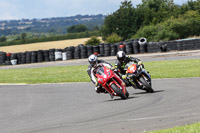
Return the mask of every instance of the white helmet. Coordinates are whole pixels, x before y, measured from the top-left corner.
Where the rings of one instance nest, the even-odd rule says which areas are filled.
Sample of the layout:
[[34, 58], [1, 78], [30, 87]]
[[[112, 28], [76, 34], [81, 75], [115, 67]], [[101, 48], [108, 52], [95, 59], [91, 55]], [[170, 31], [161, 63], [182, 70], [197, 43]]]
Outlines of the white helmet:
[[92, 54], [93, 55], [90, 55], [88, 59], [89, 63], [93, 66], [96, 64], [97, 64], [98, 59], [96, 55]]

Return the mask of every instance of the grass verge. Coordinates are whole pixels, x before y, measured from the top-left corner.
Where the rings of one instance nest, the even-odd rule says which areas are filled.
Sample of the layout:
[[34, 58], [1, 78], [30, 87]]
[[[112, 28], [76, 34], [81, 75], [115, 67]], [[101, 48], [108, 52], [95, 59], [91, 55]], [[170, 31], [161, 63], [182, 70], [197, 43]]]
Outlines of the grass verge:
[[176, 127], [170, 129], [166, 129], [157, 131], [147, 132], [148, 133], [199, 133], [200, 129], [200, 123], [197, 123], [193, 124], [184, 126]]
[[[90, 82], [89, 76], [88, 76], [86, 71], [87, 69], [87, 65], [82, 65], [80, 66], [74, 66], [50, 67], [42, 68], [20, 69], [14, 69], [0, 70], [0, 83], [24, 83], [29, 84], [48, 83], [55, 83], [76, 82]], [[194, 77], [200, 77], [200, 70], [199, 68], [200, 64], [200, 60], [198, 59], [194, 59], [190, 60], [167, 61], [145, 62], [144, 64], [146, 69], [149, 71], [152, 76], [153, 79], [160, 78], [173, 78]]]

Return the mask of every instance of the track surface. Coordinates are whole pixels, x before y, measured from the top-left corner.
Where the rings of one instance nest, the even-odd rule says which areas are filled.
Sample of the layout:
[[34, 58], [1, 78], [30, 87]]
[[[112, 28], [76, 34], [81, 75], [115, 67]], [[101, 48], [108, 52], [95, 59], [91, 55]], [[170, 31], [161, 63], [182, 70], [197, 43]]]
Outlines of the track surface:
[[143, 91], [133, 89], [129, 86], [128, 90], [130, 94], [130, 98], [126, 100], [121, 100], [120, 98], [116, 97], [112, 100], [108, 94], [98, 94], [92, 89], [94, 88], [92, 83], [79, 83], [75, 84], [71, 83], [63, 84], [53, 84], [31, 85], [0, 85], [0, 132], [5, 133], [131, 133], [156, 130], [175, 126], [188, 124], [200, 121], [200, 78], [184, 78], [182, 79], [171, 79], [153, 80], [153, 88], [155, 89], [156, 93], [151, 94], [143, 93]]

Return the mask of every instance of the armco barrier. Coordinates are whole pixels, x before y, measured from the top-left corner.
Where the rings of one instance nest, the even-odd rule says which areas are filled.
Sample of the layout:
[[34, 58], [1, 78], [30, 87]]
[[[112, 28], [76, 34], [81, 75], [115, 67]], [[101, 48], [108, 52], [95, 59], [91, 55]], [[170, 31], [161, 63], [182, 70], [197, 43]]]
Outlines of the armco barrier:
[[107, 43], [103, 43], [96, 46], [86, 46], [82, 44], [79, 45], [75, 47], [73, 46], [67, 47], [63, 49], [51, 49], [47, 50], [29, 51], [18, 53], [6, 53], [2, 51], [0, 51], [0, 65], [8, 65], [25, 64], [41, 62], [46, 62], [60, 60], [65, 60], [78, 59], [87, 58], [92, 54], [99, 54], [102, 56], [115, 56], [118, 51], [123, 50], [127, 54], [148, 53], [164, 52], [173, 51], [193, 50], [200, 49], [200, 38], [198, 39], [189, 39], [177, 40], [169, 41], [151, 42], [147, 42], [146, 38], [139, 38], [141, 39], [137, 39], [113, 44]]

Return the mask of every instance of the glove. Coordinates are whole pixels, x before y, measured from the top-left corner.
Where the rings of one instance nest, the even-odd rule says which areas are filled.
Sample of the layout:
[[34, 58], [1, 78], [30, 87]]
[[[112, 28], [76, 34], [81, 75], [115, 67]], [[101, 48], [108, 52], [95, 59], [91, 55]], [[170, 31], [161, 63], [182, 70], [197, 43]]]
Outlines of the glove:
[[115, 71], [115, 67], [111, 67], [112, 72], [114, 69]]
[[122, 75], [122, 79], [126, 79], [127, 77], [127, 75]]
[[139, 60], [138, 65], [142, 65], [143, 63], [144, 62], [140, 61]]
[[99, 83], [97, 81], [95, 84], [95, 87], [98, 87], [99, 85]]

